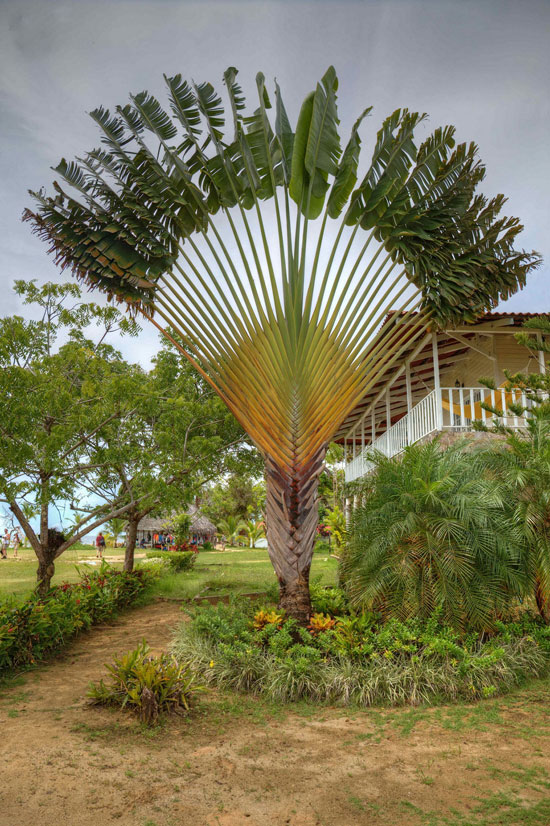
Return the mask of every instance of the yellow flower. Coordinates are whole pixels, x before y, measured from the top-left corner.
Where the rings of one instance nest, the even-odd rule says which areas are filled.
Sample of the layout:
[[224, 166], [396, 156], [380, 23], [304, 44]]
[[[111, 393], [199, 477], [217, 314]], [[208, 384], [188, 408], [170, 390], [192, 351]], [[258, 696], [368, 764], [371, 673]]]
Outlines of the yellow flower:
[[215, 661], [211, 660], [209, 666], [210, 664], [210, 668], [213, 668], [214, 666], [214, 662]]

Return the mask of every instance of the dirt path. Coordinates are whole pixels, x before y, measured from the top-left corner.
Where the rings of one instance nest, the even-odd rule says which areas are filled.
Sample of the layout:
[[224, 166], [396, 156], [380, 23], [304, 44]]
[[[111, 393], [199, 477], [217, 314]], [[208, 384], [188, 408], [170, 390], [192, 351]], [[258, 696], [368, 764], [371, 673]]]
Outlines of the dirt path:
[[[0, 826], [110, 826], [375, 826], [454, 826], [460, 824], [549, 826], [550, 822], [550, 739], [549, 684], [544, 682], [505, 698], [474, 705], [425, 710], [377, 710], [356, 713], [303, 706], [291, 711], [250, 698], [209, 693], [192, 719], [171, 721], [164, 729], [145, 733], [128, 714], [88, 707], [85, 700], [87, 684], [103, 676], [103, 663], [145, 638], [156, 652], [168, 646], [172, 628], [184, 618], [177, 604], [161, 602], [128, 613], [113, 625], [97, 628], [80, 637], [64, 657], [26, 676], [24, 684], [5, 690], [0, 698]], [[449, 818], [430, 817], [429, 811]]]

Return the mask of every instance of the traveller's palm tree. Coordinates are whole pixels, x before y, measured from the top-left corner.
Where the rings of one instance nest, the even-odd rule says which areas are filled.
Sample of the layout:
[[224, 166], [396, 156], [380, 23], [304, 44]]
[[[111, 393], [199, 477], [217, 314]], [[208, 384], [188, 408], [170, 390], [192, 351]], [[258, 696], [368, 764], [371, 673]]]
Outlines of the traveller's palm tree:
[[360, 398], [413, 342], [420, 342], [430, 326], [471, 319], [521, 286], [537, 257], [513, 250], [514, 239], [521, 228], [517, 219], [497, 217], [505, 198], [486, 199], [474, 191], [485, 174], [473, 144], [455, 144], [453, 127], [438, 128], [418, 146], [413, 135], [426, 116], [398, 109], [384, 121], [376, 137], [372, 158], [359, 182], [360, 126], [369, 108], [356, 121], [343, 151], [340, 144], [336, 99], [337, 79], [332, 66], [305, 100], [293, 130], [276, 84], [274, 118], [263, 75], [257, 75], [258, 105], [252, 114], [244, 115], [245, 102], [232, 67], [224, 74], [231, 122], [227, 127], [221, 98], [209, 83], [186, 83], [179, 75], [166, 79], [170, 112], [145, 91], [112, 114], [102, 106], [91, 113], [102, 133], [103, 148], [86, 153], [74, 163], [60, 162], [54, 198], [34, 192], [38, 206], [25, 214], [63, 267], [70, 267], [76, 277], [128, 303], [130, 311], [142, 313], [167, 335], [174, 329], [183, 354], [210, 383], [255, 442], [265, 458], [267, 485], [266, 513], [270, 556], [279, 579], [281, 606], [303, 622], [310, 612], [308, 580], [317, 520], [317, 485], [328, 443]]

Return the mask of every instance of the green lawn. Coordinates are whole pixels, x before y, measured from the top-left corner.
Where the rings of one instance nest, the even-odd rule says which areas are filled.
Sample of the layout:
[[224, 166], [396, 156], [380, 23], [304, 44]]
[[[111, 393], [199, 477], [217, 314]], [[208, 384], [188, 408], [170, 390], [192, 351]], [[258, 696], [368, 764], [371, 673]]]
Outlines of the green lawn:
[[[20, 548], [18, 552], [19, 559], [13, 559], [13, 550], [11, 547], [8, 551], [9, 559], [0, 561], [0, 599], [11, 595], [26, 596], [34, 587], [36, 582], [37, 560], [33, 551], [28, 548], [24, 549]], [[76, 581], [79, 577], [75, 566], [83, 561], [97, 562], [95, 549], [91, 545], [72, 548], [65, 552], [55, 563], [56, 572], [52, 584], [59, 584], [65, 581]], [[115, 554], [114, 549], [107, 549], [107, 558]], [[114, 562], [117, 567], [121, 567], [121, 561]], [[117, 549], [116, 554], [120, 554], [121, 550]]]
[[[209, 552], [199, 553], [194, 569], [190, 572], [184, 572], [163, 578], [156, 588], [156, 592], [162, 596], [186, 599], [199, 595], [221, 595], [263, 591], [278, 584], [266, 549], [246, 550], [229, 549], [224, 552]], [[324, 584], [336, 584], [337, 563], [335, 559], [316, 553], [313, 560], [311, 578], [320, 578]]]
[[[237, 549], [228, 549], [224, 552], [205, 552], [199, 553], [194, 569], [190, 572], [168, 575], [161, 580], [156, 587], [156, 593], [161, 596], [185, 599], [201, 594], [210, 595], [263, 591], [277, 583], [266, 549], [247, 550]], [[34, 553], [29, 549], [19, 549], [20, 560], [13, 560], [11, 548], [9, 560], [0, 560], [0, 598], [12, 595], [25, 596], [32, 590], [35, 584], [37, 562]], [[95, 549], [90, 547], [83, 549], [70, 549], [58, 559], [53, 584], [59, 584], [64, 581], [74, 581], [78, 579], [76, 564], [86, 560], [95, 562]], [[323, 584], [334, 584], [336, 580], [337, 561], [322, 554], [315, 553], [312, 566], [312, 578], [320, 577]], [[122, 564], [122, 550], [107, 549], [106, 558], [119, 568]], [[137, 552], [136, 557], [139, 565], [141, 553]]]

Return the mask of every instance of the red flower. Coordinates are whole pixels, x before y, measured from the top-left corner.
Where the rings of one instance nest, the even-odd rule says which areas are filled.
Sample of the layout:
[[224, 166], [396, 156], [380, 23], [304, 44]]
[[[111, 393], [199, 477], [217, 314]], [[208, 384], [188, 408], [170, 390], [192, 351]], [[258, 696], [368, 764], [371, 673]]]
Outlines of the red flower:
[[80, 601], [78, 598], [76, 601], [77, 606], [79, 603], [80, 605]]

